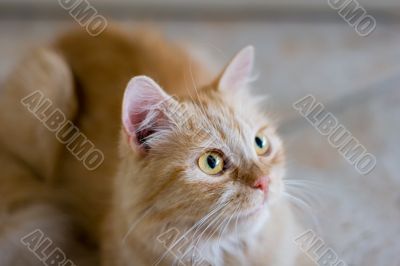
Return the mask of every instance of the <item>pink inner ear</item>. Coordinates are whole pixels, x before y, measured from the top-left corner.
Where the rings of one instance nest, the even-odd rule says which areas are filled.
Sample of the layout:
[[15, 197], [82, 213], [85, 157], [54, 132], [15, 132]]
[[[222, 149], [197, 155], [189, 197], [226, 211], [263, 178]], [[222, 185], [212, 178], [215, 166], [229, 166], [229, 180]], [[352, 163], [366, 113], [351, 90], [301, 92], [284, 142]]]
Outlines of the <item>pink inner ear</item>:
[[123, 103], [122, 118], [124, 127], [127, 134], [135, 140], [137, 145], [141, 145], [144, 139], [153, 133], [154, 133], [152, 128], [156, 125], [158, 121], [162, 120], [161, 113], [158, 107], [160, 103], [170, 98], [153, 80], [145, 76], [136, 76], [129, 82], [125, 92]]
[[253, 68], [254, 60], [254, 49], [252, 46], [248, 46], [241, 50], [228, 65], [223, 73], [219, 82], [219, 89], [226, 90], [242, 88], [250, 78], [251, 73]]

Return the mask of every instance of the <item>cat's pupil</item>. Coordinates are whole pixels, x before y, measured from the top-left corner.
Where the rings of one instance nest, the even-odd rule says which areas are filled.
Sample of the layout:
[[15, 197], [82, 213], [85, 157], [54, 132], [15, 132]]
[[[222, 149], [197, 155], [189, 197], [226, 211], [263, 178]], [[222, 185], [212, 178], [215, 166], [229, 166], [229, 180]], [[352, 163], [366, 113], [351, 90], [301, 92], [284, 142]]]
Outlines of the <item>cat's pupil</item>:
[[263, 148], [264, 146], [264, 142], [260, 137], [256, 137], [255, 140], [256, 143], [259, 148]]
[[215, 168], [217, 164], [217, 160], [214, 156], [210, 155], [207, 158], [207, 163], [210, 168], [213, 169]]

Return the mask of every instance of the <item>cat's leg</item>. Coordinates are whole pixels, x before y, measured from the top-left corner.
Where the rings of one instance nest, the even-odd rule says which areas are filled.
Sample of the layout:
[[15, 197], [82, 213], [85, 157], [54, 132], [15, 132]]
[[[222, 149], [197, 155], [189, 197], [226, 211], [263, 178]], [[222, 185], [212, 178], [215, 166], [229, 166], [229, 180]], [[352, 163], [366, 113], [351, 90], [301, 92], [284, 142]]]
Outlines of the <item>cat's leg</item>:
[[50, 204], [42, 204], [38, 203], [14, 210], [9, 210], [3, 211], [3, 216], [1, 221], [0, 254], [0, 265], [5, 266], [40, 266], [38, 265], [93, 266], [98, 265], [96, 253], [87, 246], [79, 243], [79, 234], [70, 217]]
[[[4, 266], [35, 265], [43, 265], [43, 263], [20, 239], [37, 229], [50, 239], [67, 254], [74, 258], [74, 252], [80, 248], [73, 250], [69, 248], [77, 245], [75, 236], [70, 230], [74, 227], [70, 217], [61, 208], [64, 196], [55, 189], [57, 164], [58, 157], [64, 147], [57, 139], [54, 132], [46, 124], [44, 108], [50, 103], [54, 108], [59, 108], [66, 119], [73, 119], [76, 112], [76, 98], [74, 93], [72, 76], [64, 60], [54, 52], [49, 50], [39, 50], [26, 57], [17, 67], [0, 90], [0, 232], [0, 265]], [[35, 112], [36, 107], [39, 111]]]
[[[50, 263], [58, 254], [58, 260], [64, 259], [65, 263], [70, 261], [75, 264], [66, 264], [65, 266], [81, 265], [84, 266], [99, 265], [96, 261], [96, 251], [92, 250], [90, 245], [83, 245], [79, 244], [80, 238], [83, 234], [79, 231], [79, 227], [69, 215], [58, 207], [58, 199], [52, 189], [44, 185], [42, 181], [37, 179], [25, 168], [17, 161], [3, 152], [0, 152], [0, 161], [1, 177], [12, 176], [12, 182], [7, 182], [1, 183], [0, 206], [0, 266], [16, 266], [59, 265]], [[52, 245], [48, 248], [44, 249], [51, 241]]]
[[43, 49], [34, 51], [20, 62], [0, 89], [0, 149], [8, 153], [27, 167], [36, 175], [46, 180], [50, 180], [54, 175], [57, 164], [58, 155], [64, 148], [55, 136], [54, 127], [52, 123], [57, 117], [50, 118], [52, 112], [57, 108], [66, 119], [73, 119], [77, 109], [77, 103], [72, 75], [64, 59], [55, 52], [49, 49]]

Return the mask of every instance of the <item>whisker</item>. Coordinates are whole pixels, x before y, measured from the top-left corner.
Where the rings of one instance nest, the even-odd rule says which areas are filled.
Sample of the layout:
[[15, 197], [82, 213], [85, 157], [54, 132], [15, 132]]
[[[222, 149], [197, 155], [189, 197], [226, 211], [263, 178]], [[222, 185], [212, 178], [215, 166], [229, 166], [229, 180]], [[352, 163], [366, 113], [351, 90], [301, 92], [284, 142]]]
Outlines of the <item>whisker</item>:
[[[205, 117], [207, 113], [205, 108], [203, 104], [201, 103], [200, 98], [198, 91], [197, 84], [196, 86], [195, 80], [193, 75], [192, 66], [192, 61], [190, 61], [189, 64], [189, 71], [193, 87], [194, 90], [199, 103], [200, 111]], [[211, 135], [212, 139], [214, 140], [218, 139], [218, 137], [216, 133], [212, 130], [206, 132]], [[213, 124], [209, 123], [206, 125], [202, 125], [205, 126], [212, 127], [212, 125]]]
[[[187, 255], [189, 251], [192, 251], [191, 261], [195, 260], [194, 259], [195, 253], [197, 249], [198, 243], [199, 243], [201, 238], [203, 234], [208, 228], [207, 226], [207, 228], [203, 230], [199, 236], [195, 238], [193, 237], [192, 237], [193, 239], [196, 243], [189, 246], [185, 252], [183, 253], [182, 258], [183, 258]], [[222, 214], [225, 212], [223, 212], [220, 214], [212, 220], [209, 224], [210, 225], [214, 224], [214, 223], [218, 224], [219, 220], [220, 217], [224, 215]]]
[[[196, 241], [196, 245], [195, 243], [194, 248], [196, 248], [197, 247], [199, 242], [200, 242], [201, 238], [206, 231], [207, 230], [208, 230], [210, 226], [211, 226], [215, 223], [217, 223], [218, 224], [220, 218], [223, 216], [227, 209], [224, 209], [218, 216], [213, 219], [201, 233], [198, 237], [194, 236], [196, 235], [196, 231], [193, 236], [193, 240]], [[220, 224], [217, 227], [213, 232], [211, 236], [210, 235], [210, 239], [211, 237], [214, 233], [219, 228]], [[221, 224], [224, 220], [222, 218]], [[228, 206], [228, 205], [231, 201], [230, 202], [224, 207]], [[199, 228], [201, 228], [200, 226]]]
[[284, 184], [293, 185], [305, 186], [314, 188], [322, 192], [326, 192], [327, 188], [321, 183], [310, 180], [304, 179], [283, 179]]
[[238, 210], [238, 207], [236, 207], [236, 208], [232, 214], [231, 215], [225, 226], [220, 234], [220, 236], [218, 242], [218, 246], [220, 246], [220, 243], [223, 235], [225, 231], [229, 225], [232, 219], [236, 214]]
[[122, 243], [125, 244], [128, 237], [131, 232], [133, 232], [134, 228], [151, 212], [154, 206], [147, 208], [143, 213], [143, 214], [138, 217], [130, 227], [126, 234], [125, 235], [122, 240]]
[[191, 227], [180, 237], [172, 244], [170, 246], [163, 254], [153, 265], [155, 266], [159, 264], [177, 244], [181, 241], [195, 228], [200, 224], [202, 224], [214, 214], [226, 206], [229, 202], [217, 206], [213, 209], [211, 211], [198, 221]]
[[316, 228], [319, 228], [319, 222], [314, 213], [313, 214], [313, 209], [305, 202], [299, 198], [292, 195], [286, 192], [283, 192], [284, 197], [285, 196], [293, 203], [298, 207], [303, 210], [307, 212], [307, 213], [311, 218], [312, 222]]
[[296, 196], [301, 196], [304, 202], [308, 204], [311, 208], [311, 205], [315, 206], [313, 205], [321, 206], [319, 198], [307, 187], [303, 187], [292, 185], [287, 185], [286, 184], [285, 189], [288, 192], [292, 192], [291, 195]]

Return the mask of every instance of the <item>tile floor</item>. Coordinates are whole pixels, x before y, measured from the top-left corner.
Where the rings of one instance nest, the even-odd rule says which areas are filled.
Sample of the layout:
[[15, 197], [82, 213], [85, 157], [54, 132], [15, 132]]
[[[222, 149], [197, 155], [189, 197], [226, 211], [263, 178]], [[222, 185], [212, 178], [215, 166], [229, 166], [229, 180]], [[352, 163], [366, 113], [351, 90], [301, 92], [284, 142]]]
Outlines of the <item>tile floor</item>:
[[[256, 21], [252, 22], [178, 21], [164, 21], [154, 24], [172, 38], [192, 43], [208, 51], [221, 62], [227, 61], [237, 50], [248, 44], [254, 44], [257, 54], [256, 68], [259, 78], [254, 84], [258, 93], [270, 95], [267, 106], [281, 122], [281, 132], [286, 145], [289, 158], [288, 177], [292, 179], [308, 179], [319, 183], [321, 188], [310, 188], [314, 199], [310, 200], [313, 215], [319, 221], [320, 235], [348, 265], [381, 266], [400, 266], [400, 260], [400, 93], [400, 28], [398, 24], [381, 24], [369, 37], [360, 37], [344, 22], [270, 22]], [[292, 107], [293, 103], [307, 94], [313, 94], [367, 149], [378, 158], [376, 168], [368, 175], [362, 177], [328, 142], [327, 137], [321, 135]], [[5, 20], [0, 23], [0, 82], [6, 76], [21, 55], [33, 47], [44, 43], [69, 26], [68, 22], [46, 21], [19, 21]], [[124, 21], [125, 26], [136, 23]]]

